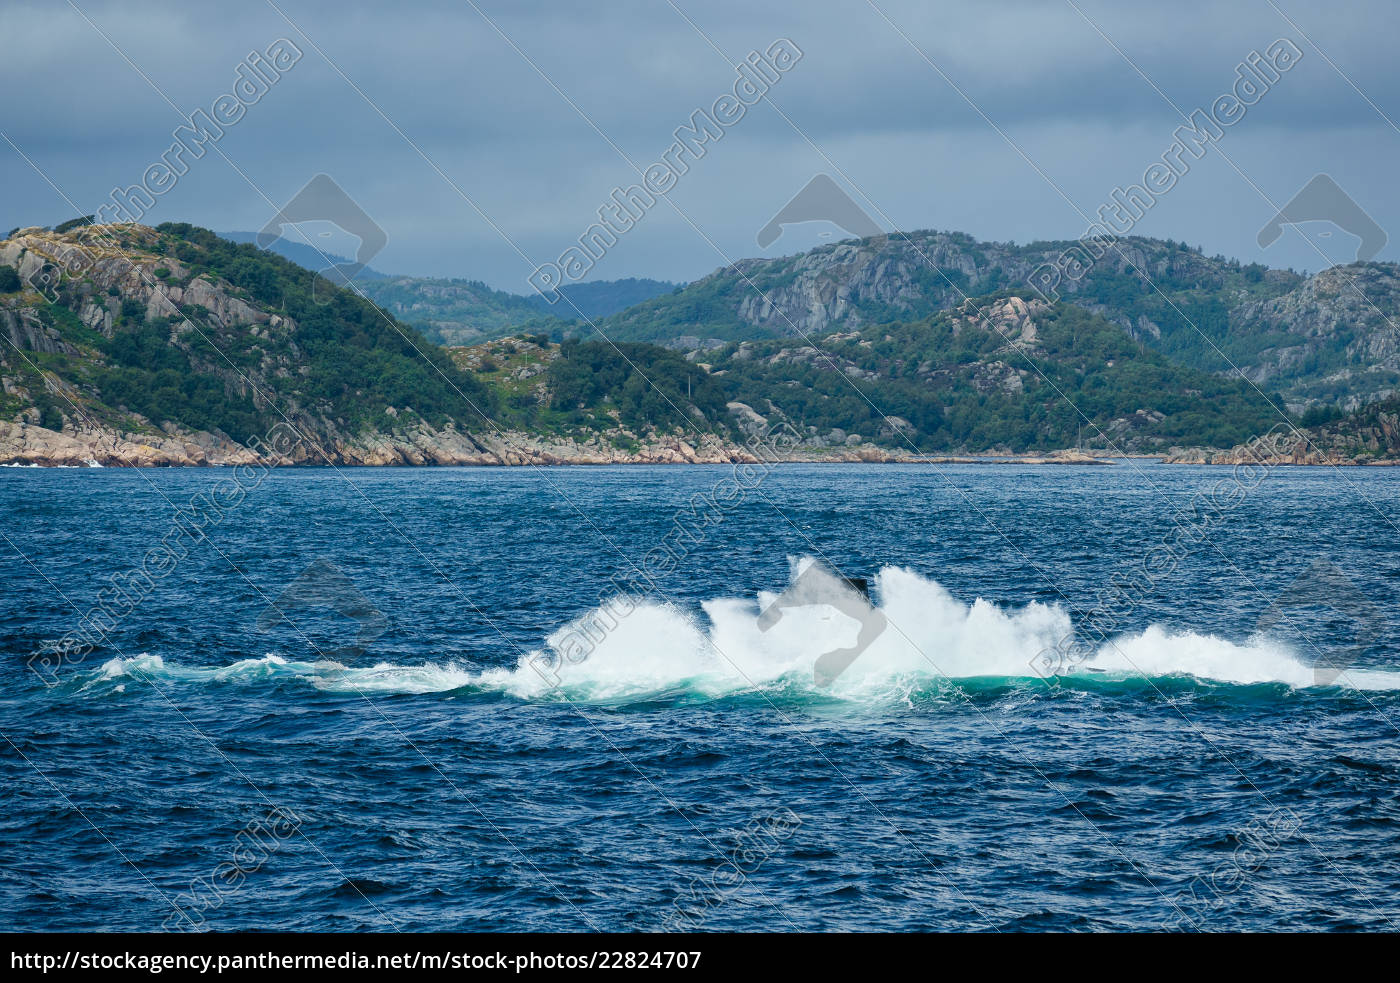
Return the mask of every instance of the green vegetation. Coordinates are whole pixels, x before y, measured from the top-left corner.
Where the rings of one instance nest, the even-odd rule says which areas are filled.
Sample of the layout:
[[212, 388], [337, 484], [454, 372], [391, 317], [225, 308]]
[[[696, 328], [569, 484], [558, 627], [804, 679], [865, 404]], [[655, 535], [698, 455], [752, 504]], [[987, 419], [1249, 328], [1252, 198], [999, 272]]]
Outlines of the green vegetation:
[[173, 318], [159, 318], [151, 322], [125, 326], [99, 346], [108, 357], [106, 366], [93, 372], [90, 377], [105, 403], [134, 411], [153, 421], [174, 421], [196, 430], [222, 431], [241, 443], [267, 430], [273, 421], [257, 411], [252, 401], [234, 394], [219, 375], [201, 370], [193, 351], [170, 343], [171, 329], [180, 322]]
[[0, 294], [15, 293], [22, 289], [23, 281], [14, 267], [6, 265], [0, 265]]
[[83, 216], [63, 222], [54, 227], [53, 231], [60, 234], [65, 233], [73, 229], [95, 224], [95, 216]]
[[1232, 319], [1232, 312], [1245, 298], [1256, 301], [1278, 296], [1299, 285], [1300, 276], [1282, 273], [1266, 281], [1257, 265], [1246, 266], [1219, 256], [1211, 261], [1177, 244], [1178, 262], [1164, 262], [1151, 271], [1151, 284], [1133, 271], [1117, 271], [1108, 264], [1097, 265], [1084, 280], [1081, 289], [1067, 299], [1080, 306], [1101, 305], [1125, 323], [1136, 325], [1146, 322], [1156, 325], [1160, 333], [1142, 335], [1148, 344], [1177, 361], [1210, 371], [1225, 371], [1236, 365], [1251, 365], [1262, 352], [1302, 340], [1287, 332], [1275, 330], [1239, 330], [1238, 318]]
[[543, 331], [561, 338], [565, 322], [537, 308], [528, 298], [496, 290], [477, 280], [392, 277], [378, 280], [366, 280], [359, 288], [375, 303], [395, 316], [412, 324], [433, 341], [445, 344], [467, 344], [526, 331]]
[[[308, 408], [315, 407], [355, 431], [386, 424], [385, 408], [408, 409], [431, 425], [443, 425], [450, 417], [475, 426], [479, 419], [472, 403], [490, 412], [492, 394], [471, 375], [457, 369], [446, 353], [366, 300], [346, 290], [332, 289], [325, 280], [313, 296], [311, 273], [282, 258], [253, 246], [231, 243], [208, 231], [184, 224], [159, 226], [172, 252], [196, 276], [207, 273], [228, 281], [256, 306], [295, 320], [296, 331], [256, 336], [243, 327], [180, 337], [192, 357], [212, 367], [218, 357], [210, 342], [252, 368], [269, 360], [286, 362], [295, 372], [269, 379], [274, 391]], [[329, 303], [317, 303], [317, 296], [329, 297]]]
[[654, 346], [632, 343], [580, 342], [571, 338], [562, 344], [558, 357], [549, 366], [548, 381], [554, 407], [570, 415], [575, 422], [582, 423], [589, 409], [604, 406], [613, 411], [618, 422], [637, 433], [652, 428], [664, 431], [685, 431], [698, 421], [706, 431], [724, 423], [727, 385], [672, 351]]
[[[819, 340], [820, 350], [788, 340], [735, 343], [691, 361], [672, 350], [649, 344], [570, 340], [547, 349], [505, 340], [467, 350], [482, 378], [498, 388], [504, 419], [514, 426], [561, 433], [662, 431], [740, 437], [739, 423], [725, 404], [740, 401], [773, 420], [782, 419], [815, 437], [854, 435], [885, 446], [928, 452], [1006, 450], [1019, 452], [1076, 446], [1140, 450], [1198, 444], [1228, 447], [1270, 427], [1278, 412], [1248, 384], [1177, 366], [1109, 323], [1074, 306], [1062, 304], [1037, 314], [1035, 340], [1014, 345], [994, 328], [952, 313]], [[537, 375], [521, 369], [545, 363], [548, 370]], [[984, 306], [1006, 297], [982, 298]]]
[[[1223, 295], [1267, 300], [1297, 279], [1205, 257], [1175, 244], [1154, 244], [1159, 292], [1107, 265], [1087, 277], [1073, 300], [1043, 306], [1029, 290], [993, 289], [968, 307], [908, 316], [894, 302], [852, 298], [863, 314], [859, 330], [823, 331], [813, 347], [806, 339], [772, 338], [738, 315], [752, 288], [738, 275], [721, 275], [644, 302], [609, 323], [730, 341], [719, 348], [689, 354], [642, 341], [560, 338], [567, 323], [531, 312], [531, 330], [466, 348], [441, 349], [364, 297], [339, 289], [278, 255], [182, 223], [122, 232], [134, 261], [169, 286], [210, 288], [213, 296], [188, 293], [175, 314], [129, 283], [86, 276], [64, 278], [58, 304], [39, 304], [13, 288], [18, 274], [0, 267], [0, 306], [27, 305], [53, 338], [26, 355], [41, 371], [6, 360], [3, 369], [12, 391], [0, 403], [7, 419], [33, 408], [41, 419], [60, 426], [71, 395], [81, 399], [88, 414], [124, 430], [173, 425], [218, 432], [243, 443], [288, 417], [326, 441], [426, 424], [483, 432], [494, 426], [543, 434], [600, 437], [621, 449], [660, 433], [741, 438], [752, 420], [727, 404], [744, 403], [761, 416], [797, 427], [815, 446], [844, 444], [849, 438], [923, 452], [1034, 451], [1076, 446], [1149, 452], [1174, 445], [1233, 446], [1276, 423], [1281, 402], [1232, 377], [1181, 363], [1231, 357], [1292, 340], [1281, 327], [1240, 338]], [[924, 298], [1004, 279], [989, 256], [1032, 249], [949, 237], [943, 245], [970, 260], [914, 274]], [[807, 258], [790, 257], [748, 267], [756, 283], [778, 291], [806, 276]], [[470, 281], [436, 281], [451, 286], [452, 302], [501, 312], [494, 292]], [[1131, 323], [1133, 332], [1084, 308], [1090, 302]], [[1345, 424], [1321, 409], [1303, 418], [1308, 425]], [[1001, 311], [1006, 321], [983, 322], [976, 310]]]
[[600, 331], [608, 337], [640, 341], [661, 342], [688, 335], [735, 341], [771, 337], [773, 332], [742, 321], [738, 315], [738, 306], [743, 297], [753, 293], [753, 289], [739, 278], [711, 276], [670, 293], [639, 304], [599, 324]]
[[[1117, 444], [1137, 447], [1168, 444], [1229, 446], [1265, 429], [1277, 419], [1276, 410], [1247, 384], [1180, 367], [1134, 341], [1117, 327], [1072, 305], [1060, 304], [1035, 319], [1039, 330], [1035, 342], [1012, 348], [1000, 332], [953, 314], [866, 330], [859, 339], [821, 341], [826, 355], [792, 359], [792, 342], [765, 342], [748, 345], [744, 359], [733, 345], [714, 364], [727, 378], [731, 398], [759, 408], [770, 403], [791, 420], [822, 433], [834, 429], [925, 451], [1005, 449], [1019, 451], [1076, 446], [1108, 447], [1107, 431]], [[896, 438], [886, 417], [900, 417], [911, 425], [905, 436]]]
[[494, 389], [498, 423], [507, 428], [578, 437], [606, 434], [616, 447], [635, 442], [637, 435], [701, 431], [730, 435], [723, 382], [673, 351], [648, 344], [630, 343], [615, 346], [610, 343], [567, 339], [558, 345], [539, 335], [498, 340], [451, 352], [458, 363]]

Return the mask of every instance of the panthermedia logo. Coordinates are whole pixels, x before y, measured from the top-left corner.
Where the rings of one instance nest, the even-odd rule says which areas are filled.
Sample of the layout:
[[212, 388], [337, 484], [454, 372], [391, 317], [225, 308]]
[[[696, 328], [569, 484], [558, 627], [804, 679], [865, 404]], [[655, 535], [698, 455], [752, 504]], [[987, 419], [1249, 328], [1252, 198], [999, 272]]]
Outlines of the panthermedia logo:
[[855, 238], [884, 237], [885, 233], [879, 226], [828, 174], [822, 173], [815, 176], [758, 231], [756, 241], [761, 248], [767, 248], [781, 236], [788, 225], [808, 222], [823, 221], [836, 225]]
[[[1318, 558], [1285, 589], [1259, 618], [1256, 627], [1260, 633], [1278, 632], [1282, 627], [1301, 637], [1300, 649], [1313, 655], [1314, 686], [1332, 686], [1381, 637], [1384, 620], [1380, 610], [1337, 565], [1324, 558]], [[1317, 631], [1302, 633], [1297, 622], [1321, 615], [1340, 633], [1329, 631], [1328, 636], [1342, 640], [1341, 644], [1329, 643]]]
[[358, 240], [355, 262], [334, 263], [320, 270], [313, 280], [313, 299], [322, 304], [330, 303], [331, 295], [322, 285], [327, 281], [335, 287], [349, 287], [354, 279], [387, 244], [387, 234], [329, 175], [322, 173], [313, 177], [257, 234], [256, 241], [260, 248], [266, 249], [285, 236], [285, 228], [311, 222], [327, 222]]
[[294, 625], [293, 613], [327, 609], [358, 624], [355, 644], [337, 648], [323, 654], [332, 657], [355, 657], [364, 654], [368, 646], [386, 630], [387, 619], [340, 569], [326, 559], [318, 559], [309, 565], [269, 604], [257, 621], [258, 631], [268, 632], [285, 620]]
[[1329, 174], [1317, 174], [1258, 232], [1257, 241], [1261, 248], [1267, 248], [1282, 236], [1285, 225], [1298, 225], [1303, 223], [1326, 221], [1359, 239], [1355, 255], [1355, 261], [1371, 261], [1387, 243], [1388, 236], [1384, 229], [1345, 192]]
[[790, 587], [759, 614], [757, 621], [760, 631], [767, 632], [780, 622], [786, 609], [825, 605], [854, 620], [860, 625], [855, 643], [851, 646], [829, 650], [817, 658], [814, 668], [814, 679], [817, 686], [828, 686], [841, 674], [883, 633], [888, 623], [885, 615], [870, 604], [865, 580], [839, 577], [813, 562], [794, 580]]

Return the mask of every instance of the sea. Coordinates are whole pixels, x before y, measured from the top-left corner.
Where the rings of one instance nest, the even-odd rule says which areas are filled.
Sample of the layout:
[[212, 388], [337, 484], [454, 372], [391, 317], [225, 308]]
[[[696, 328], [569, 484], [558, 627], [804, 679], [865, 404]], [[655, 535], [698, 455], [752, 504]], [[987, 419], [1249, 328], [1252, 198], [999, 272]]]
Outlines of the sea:
[[1125, 459], [1094, 467], [985, 464], [246, 469], [2, 469], [0, 483], [0, 929], [24, 931], [1158, 931], [1396, 930], [1400, 921], [1400, 469], [1186, 466]]

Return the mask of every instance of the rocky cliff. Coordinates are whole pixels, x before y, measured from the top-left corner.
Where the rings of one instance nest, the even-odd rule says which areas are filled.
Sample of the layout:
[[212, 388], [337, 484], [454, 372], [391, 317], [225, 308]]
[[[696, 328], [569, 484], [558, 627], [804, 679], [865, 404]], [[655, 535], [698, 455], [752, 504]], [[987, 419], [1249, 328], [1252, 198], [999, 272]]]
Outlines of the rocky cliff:
[[[694, 463], [756, 460], [739, 433], [695, 410], [703, 426], [615, 422], [606, 392], [565, 410], [535, 412], [538, 394], [526, 397], [530, 413], [506, 402], [561, 349], [520, 338], [508, 348], [542, 356], [507, 379], [481, 365], [482, 354], [459, 350], [453, 357], [363, 298], [313, 283], [311, 274], [282, 258], [187, 227], [83, 226], [60, 233], [38, 228], [22, 229], [0, 244], [0, 268], [16, 271], [0, 282], [0, 463], [52, 465], [232, 465], [262, 460], [278, 463], [336, 465]], [[807, 459], [886, 460], [892, 455], [876, 447], [807, 448]], [[488, 350], [505, 361], [505, 346]]]
[[1207, 464], [1252, 464], [1260, 462], [1291, 465], [1400, 465], [1400, 398], [1393, 397], [1362, 408], [1333, 423], [1295, 429], [1275, 425], [1267, 439], [1251, 441], [1220, 451], [1197, 449], [1176, 451], [1164, 459], [1170, 463]]
[[[1145, 344], [1187, 366], [1224, 375], [1244, 376], [1267, 391], [1280, 391], [1296, 410], [1323, 403], [1350, 408], [1386, 396], [1400, 385], [1400, 269], [1393, 264], [1365, 263], [1333, 268], [1309, 277], [1204, 255], [1179, 243], [1131, 236], [1110, 247], [1078, 277], [1058, 276], [1052, 290], [1060, 300], [1105, 318]], [[699, 347], [703, 340], [755, 340], [767, 337], [814, 337], [896, 321], [917, 320], [996, 290], [1049, 284], [1036, 272], [1057, 263], [1075, 243], [980, 243], [963, 234], [925, 231], [837, 243], [794, 256], [739, 261], [677, 291], [625, 311], [600, 326], [609, 336]]]
[[1359, 263], [1328, 269], [1304, 280], [1294, 290], [1266, 300], [1253, 299], [1240, 304], [1230, 313], [1239, 330], [1273, 342], [1262, 347], [1242, 366], [1256, 383], [1273, 388], [1281, 385], [1298, 405], [1327, 404], [1350, 410], [1393, 393], [1400, 385], [1400, 269], [1393, 264]]

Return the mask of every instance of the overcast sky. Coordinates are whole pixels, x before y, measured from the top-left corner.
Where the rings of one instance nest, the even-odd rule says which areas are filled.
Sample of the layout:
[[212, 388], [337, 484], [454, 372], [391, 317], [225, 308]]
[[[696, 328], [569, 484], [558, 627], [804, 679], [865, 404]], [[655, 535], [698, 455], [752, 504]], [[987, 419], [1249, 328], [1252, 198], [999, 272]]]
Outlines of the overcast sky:
[[[1400, 77], [1394, 70], [1400, 11], [1396, 0], [1176, 2], [867, 0], [572, 2], [534, 0], [376, 4], [249, 0], [236, 4], [0, 0], [0, 227], [53, 223], [98, 208], [116, 188], [136, 184], [169, 147], [182, 117], [233, 91], [240, 62], [285, 37], [304, 54], [155, 203], [143, 221], [186, 221], [218, 230], [258, 230], [316, 174], [327, 173], [388, 236], [372, 265], [385, 271], [474, 278], [520, 293], [533, 266], [558, 257], [592, 222], [614, 188], [629, 185], [673, 143], [673, 131], [734, 86], [736, 61], [788, 38], [803, 55], [599, 261], [589, 277], [692, 280], [736, 258], [792, 253], [847, 234], [821, 221], [795, 225], [764, 249], [755, 234], [814, 174], [829, 173], [882, 227], [965, 231], [982, 240], [1075, 238], [1116, 187], [1134, 183], [1171, 146], [1180, 118], [1232, 91], [1238, 63], [1286, 38], [1304, 55], [1159, 198], [1133, 231], [1202, 245], [1208, 252], [1307, 270], [1354, 258], [1358, 240], [1324, 222], [1293, 227], [1267, 249], [1257, 245], [1258, 231], [1314, 174], [1327, 173], [1391, 236], [1378, 259], [1400, 260], [1400, 129]], [[329, 225], [306, 228], [324, 249], [351, 254], [357, 242]]]

